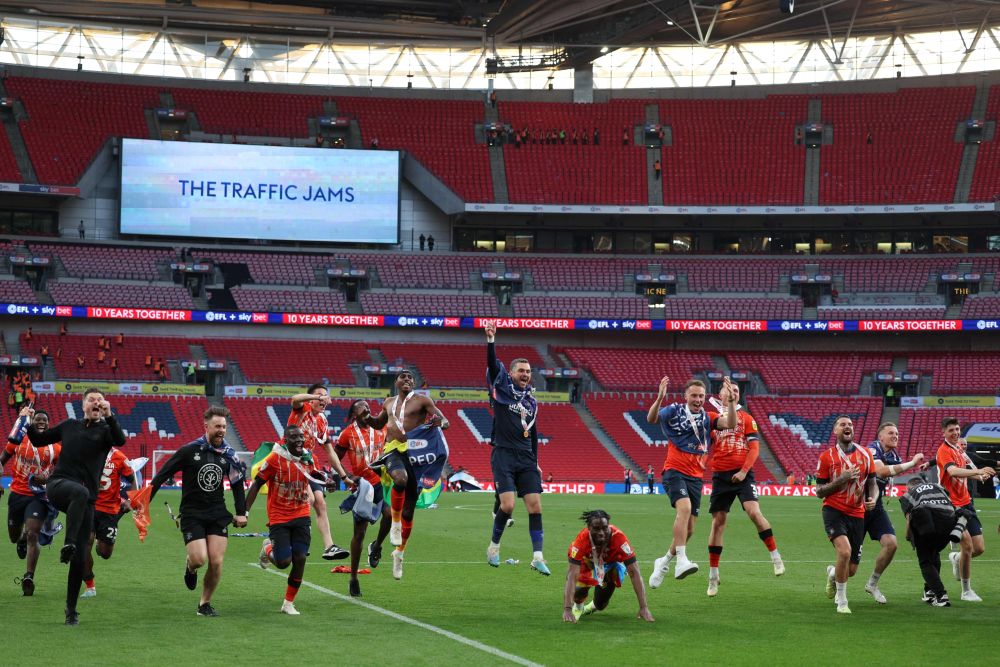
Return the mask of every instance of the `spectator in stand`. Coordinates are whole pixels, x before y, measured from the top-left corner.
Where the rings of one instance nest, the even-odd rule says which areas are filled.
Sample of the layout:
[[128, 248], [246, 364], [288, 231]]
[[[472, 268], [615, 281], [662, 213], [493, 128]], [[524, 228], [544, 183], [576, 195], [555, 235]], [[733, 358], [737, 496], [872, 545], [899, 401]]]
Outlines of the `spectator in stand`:
[[656, 159], [654, 163], [654, 175], [656, 180], [660, 180], [661, 176], [661, 163], [660, 159]]
[[117, 372], [119, 364], [117, 357], [112, 357], [111, 364], [111, 369], [114, 375], [117, 376]]
[[[318, 134], [315, 139], [316, 147], [322, 147], [324, 143], [324, 138], [322, 134]], [[182, 254], [182, 258], [183, 260], [183, 256]]]
[[162, 358], [158, 358], [154, 363], [152, 369], [154, 374], [160, 374], [163, 364]]
[[491, 90], [489, 97], [489, 102], [491, 107], [496, 108], [497, 102], [497, 96], [495, 90]]
[[99, 349], [105, 349], [106, 339], [104, 336], [100, 336], [98, 340], [98, 345]]
[[379, 140], [377, 137], [373, 137], [370, 142], [370, 149], [374, 150], [378, 150], [379, 148]]
[[795, 145], [801, 145], [803, 140], [803, 132], [801, 127], [796, 127], [795, 132]]
[[867, 135], [866, 136], [866, 144], [868, 145], [872, 145], [873, 143], [873, 135], [871, 131], [868, 131]]
[[121, 332], [116, 336], [116, 345], [120, 347], [123, 347], [124, 343], [124, 334], [125, 333]]
[[522, 142], [522, 136], [520, 132], [514, 132], [514, 143], [516, 149], [520, 149]]
[[62, 350], [61, 346], [58, 346], [55, 355], [55, 359], [57, 360], [61, 360]]
[[419, 243], [420, 251], [424, 251], [425, 249], [426, 243], [426, 239], [425, 235], [421, 233], [419, 237]]
[[152, 364], [152, 358], [150, 354], [145, 355], [145, 362], [144, 364], [147, 369], [151, 368]]
[[106, 359], [106, 353], [104, 349], [100, 349], [98, 352], [97, 357], [97, 361], [99, 364], [103, 364]]
[[85, 363], [85, 358], [83, 354], [78, 352], [77, 359], [78, 368], [81, 369], [84, 367]]
[[196, 377], [195, 362], [191, 361], [186, 367], [185, 376], [185, 383], [191, 385], [196, 384]]
[[25, 341], [28, 342], [32, 341], [33, 336], [31, 327], [28, 327], [25, 333]]
[[625, 146], [629, 145], [629, 137], [628, 128], [627, 126], [623, 128], [623, 130], [622, 145]]
[[59, 335], [63, 336], [67, 334], [67, 328], [65, 322], [61, 322], [60, 324]]
[[571, 141], [573, 145], [578, 145], [578, 138], [579, 140], [577, 128], [576, 130], [575, 127], [572, 131], [571, 137]]
[[599, 145], [600, 141], [599, 142], [600, 137], [599, 130], [595, 127], [593, 131], [593, 142], [594, 146]]
[[559, 138], [559, 142], [561, 145], [565, 145], [566, 141], [566, 131], [563, 129], [561, 129], [558, 134]]
[[85, 230], [84, 221], [81, 219], [79, 223], [78, 228], [79, 238], [84, 240], [85, 236]]
[[433, 235], [428, 235], [427, 239], [427, 243], [428, 251], [433, 251], [435, 245], [435, 241]]
[[[589, 134], [586, 129], [582, 129], [580, 133], [581, 144], [585, 146], [589, 144]], [[595, 131], [595, 138], [596, 136], [596, 129]]]
[[166, 364], [162, 364], [158, 373], [160, 382], [167, 381], [168, 375], [168, 369]]
[[648, 490], [650, 495], [654, 494], [655, 486], [655, 474], [653, 465], [649, 464], [647, 468], [647, 478]]
[[43, 344], [40, 349], [40, 354], [42, 362], [43, 368], [46, 363], [47, 359], [49, 355], [49, 348], [47, 344]]

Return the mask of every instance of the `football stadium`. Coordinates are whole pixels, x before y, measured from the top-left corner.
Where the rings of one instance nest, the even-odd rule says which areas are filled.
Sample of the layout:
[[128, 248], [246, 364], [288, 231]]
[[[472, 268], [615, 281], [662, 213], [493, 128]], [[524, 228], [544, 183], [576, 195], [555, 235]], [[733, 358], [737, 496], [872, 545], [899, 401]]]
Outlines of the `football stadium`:
[[995, 623], [1000, 597], [1000, 162], [1000, 3], [986, 0], [334, 0], [96, 0], [89, 2], [0, 0], [0, 359], [6, 386], [2, 483], [9, 538], [0, 551], [0, 612], [6, 632], [5, 665], [165, 663], [575, 665], [590, 659], [628, 664], [894, 664], [989, 658], [970, 639]]

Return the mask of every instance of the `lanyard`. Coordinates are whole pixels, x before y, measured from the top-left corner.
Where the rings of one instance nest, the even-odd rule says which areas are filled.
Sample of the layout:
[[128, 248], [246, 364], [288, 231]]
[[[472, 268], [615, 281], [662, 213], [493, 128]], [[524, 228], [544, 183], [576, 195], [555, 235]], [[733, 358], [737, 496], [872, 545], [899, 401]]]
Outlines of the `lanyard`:
[[400, 397], [397, 395], [390, 414], [394, 424], [396, 425], [400, 432], [405, 434], [405, 430], [403, 426], [403, 419], [405, 415], [405, 407], [407, 402], [414, 396], [414, 392], [411, 391], [400, 403]]
[[[700, 429], [699, 428], [699, 423], [703, 420], [695, 418], [694, 413], [692, 413], [685, 402], [684, 407], [685, 414], [698, 443], [698, 451], [707, 451], [707, 448], [702, 438]], [[702, 411], [699, 415], [704, 415]]]
[[352, 425], [355, 432], [361, 445], [361, 450], [366, 466], [370, 466], [375, 453], [375, 441], [374, 428], [368, 425], [368, 431], [369, 441], [366, 445], [362, 430], [355, 421]]
[[[588, 531], [588, 535], [591, 544], [593, 565], [593, 577], [600, 586], [603, 582], [605, 572], [605, 565], [603, 557], [603, 549], [597, 549]], [[605, 545], [606, 549], [610, 543], [609, 543]]]
[[535, 410], [534, 415], [529, 423], [526, 418], [529, 410], [519, 401], [517, 410], [520, 415], [520, 421], [523, 428], [523, 435], [525, 438], [530, 437], [530, 430], [537, 420], [538, 413], [537, 404]]

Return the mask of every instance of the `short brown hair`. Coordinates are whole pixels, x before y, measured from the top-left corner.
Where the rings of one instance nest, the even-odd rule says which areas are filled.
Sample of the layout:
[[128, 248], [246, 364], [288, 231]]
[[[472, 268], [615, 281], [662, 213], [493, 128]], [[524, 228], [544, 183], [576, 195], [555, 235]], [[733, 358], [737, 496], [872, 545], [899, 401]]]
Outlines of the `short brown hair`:
[[880, 435], [883, 430], [890, 427], [894, 427], [899, 428], [896, 424], [890, 421], [887, 421], [880, 424], [877, 429], [876, 436]]
[[230, 412], [225, 406], [210, 406], [204, 413], [203, 417], [206, 423], [210, 421], [214, 417], [222, 417], [228, 420]]
[[531, 365], [528, 359], [524, 358], [516, 358], [511, 361], [511, 368], [513, 369], [514, 366], [520, 363], [522, 363], [526, 364], [530, 367]]
[[99, 389], [95, 387], [90, 387], [84, 391], [83, 395], [83, 399], [86, 400], [87, 396], [94, 394], [99, 394], [103, 396], [103, 392]]
[[960, 422], [958, 418], [951, 416], [953, 417], [947, 417], [942, 420], [941, 425], [941, 429], [943, 430], [947, 428], [952, 425], [960, 425]]
[[704, 382], [698, 379], [690, 379], [684, 386], [683, 391], [686, 392], [690, 387], [694, 386], [698, 386], [703, 389], [707, 390], [706, 386]]

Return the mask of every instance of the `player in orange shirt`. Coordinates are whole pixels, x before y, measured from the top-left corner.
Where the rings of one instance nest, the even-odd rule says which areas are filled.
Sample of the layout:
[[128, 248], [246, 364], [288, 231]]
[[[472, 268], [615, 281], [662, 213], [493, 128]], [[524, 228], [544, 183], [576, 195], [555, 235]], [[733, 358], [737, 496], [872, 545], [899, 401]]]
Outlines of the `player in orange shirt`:
[[[291, 397], [292, 411], [286, 424], [300, 427], [305, 437], [304, 450], [312, 452], [327, 444], [329, 436], [329, 427], [325, 412], [330, 403], [330, 397], [327, 388], [321, 383], [315, 383], [308, 387], [306, 393], [297, 394]], [[325, 546], [321, 557], [326, 560], [340, 560], [348, 557], [349, 552], [338, 546], [333, 541], [325, 498], [325, 489], [322, 484], [312, 483], [313, 505], [316, 516], [317, 527]]]
[[668, 449], [663, 468], [663, 486], [676, 512], [672, 530], [672, 541], [666, 554], [656, 559], [649, 581], [650, 588], [659, 588], [668, 572], [671, 561], [676, 557], [675, 579], [682, 579], [698, 571], [698, 565], [687, 558], [686, 545], [692, 534], [699, 513], [703, 484], [702, 477], [713, 431], [735, 427], [737, 420], [735, 401], [731, 395], [732, 381], [726, 376], [721, 394], [728, 405], [724, 415], [705, 409], [706, 388], [702, 380], [690, 379], [684, 386], [685, 401], [661, 407], [666, 397], [670, 378], [664, 377], [660, 382], [658, 394], [647, 412], [647, 422], [653, 424], [659, 423], [668, 440]]
[[[746, 514], [757, 529], [759, 538], [763, 541], [770, 554], [775, 575], [780, 576], [785, 572], [785, 567], [776, 546], [771, 526], [760, 510], [752, 467], [759, 456], [759, 441], [757, 425], [752, 416], [737, 405], [737, 428], [713, 432], [713, 452], [711, 461], [713, 473], [709, 510], [712, 518], [708, 547], [710, 562], [708, 596], [717, 596], [720, 580], [718, 567], [723, 547], [723, 536], [729, 511], [734, 501], [738, 498]], [[740, 396], [739, 386], [734, 383], [730, 388], [731, 397], [738, 403]], [[723, 406], [721, 399], [710, 399], [710, 403], [721, 413]]]
[[[564, 621], [574, 623], [582, 616], [606, 609], [616, 588], [621, 587], [626, 571], [631, 580], [639, 606], [637, 617], [648, 622], [655, 621], [648, 608], [645, 588], [636, 555], [624, 533], [610, 523], [610, 516], [604, 510], [595, 510], [582, 513], [581, 518], [587, 526], [580, 531], [570, 546], [568, 553], [569, 564], [564, 592]], [[594, 600], [584, 605], [591, 587], [595, 589]]]
[[965, 601], [978, 602], [983, 600], [971, 589], [971, 560], [985, 552], [985, 546], [981, 523], [978, 518], [968, 487], [967, 479], [974, 478], [984, 482], [997, 474], [992, 467], [976, 468], [965, 451], [965, 443], [961, 436], [961, 426], [958, 418], [950, 417], [942, 420], [942, 431], [943, 441], [937, 450], [936, 459], [940, 483], [946, 490], [952, 503], [956, 509], [967, 509], [972, 515], [963, 534], [960, 552], [952, 552], [949, 556], [955, 578], [961, 582], [962, 588], [961, 600]]
[[40, 553], [39, 544], [39, 535], [48, 510], [43, 490], [47, 479], [59, 457], [61, 444], [34, 447], [26, 437], [26, 430], [17, 427], [29, 423], [37, 431], [47, 430], [49, 426], [49, 415], [43, 410], [32, 410], [29, 404], [20, 411], [18, 422], [0, 456], [0, 472], [10, 459], [14, 460], [8, 503], [8, 529], [10, 541], [15, 544], [18, 557], [26, 561], [26, 571], [20, 580], [23, 596], [32, 596], [35, 588], [33, 579]]
[[264, 460], [249, 490], [246, 501], [248, 514], [263, 484], [268, 484], [267, 507], [269, 538], [265, 539], [260, 555], [260, 566], [265, 569], [270, 562], [281, 570], [291, 566], [284, 598], [280, 611], [289, 615], [300, 615], [293, 603], [301, 584], [311, 539], [310, 507], [314, 498], [311, 486], [317, 483], [301, 459], [304, 452], [305, 435], [299, 427], [291, 425], [285, 428], [283, 439]]
[[[370, 483], [373, 489], [373, 505], [383, 504], [377, 539], [368, 545], [367, 554], [368, 565], [375, 569], [380, 562], [383, 544], [391, 527], [390, 507], [384, 500], [380, 475], [369, 466], [381, 456], [387, 429], [376, 429], [366, 423], [365, 418], [371, 411], [367, 401], [358, 398], [348, 408], [349, 425], [340, 432], [335, 451], [326, 443], [329, 460], [348, 458], [355, 477], [362, 477]], [[355, 515], [354, 528], [350, 551], [351, 557], [351, 575], [349, 590], [351, 597], [362, 597], [357, 574], [363, 542], [369, 522]]]
[[853, 423], [850, 417], [843, 415], [837, 418], [833, 430], [838, 444], [820, 454], [817, 471], [816, 495], [823, 500], [822, 514], [827, 535], [836, 550], [836, 565], [827, 567], [827, 597], [836, 599], [838, 613], [850, 614], [846, 593], [847, 580], [857, 573], [864, 536], [864, 522], [865, 512], [874, 508], [878, 497], [874, 460], [869, 450], [853, 442]]
[[94, 522], [85, 558], [84, 581], [86, 588], [81, 597], [88, 598], [96, 596], [93, 553], [96, 540], [96, 551], [103, 560], [111, 559], [116, 541], [119, 521], [122, 515], [131, 509], [131, 505], [122, 491], [122, 481], [126, 482], [130, 488], [135, 488], [135, 476], [128, 459], [119, 449], [113, 447], [109, 452], [103, 468], [95, 507]]

